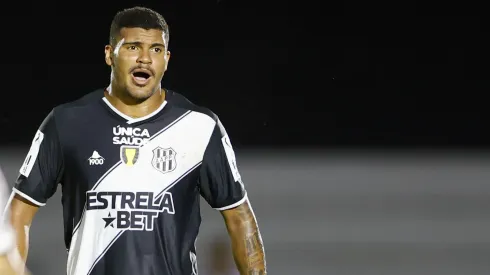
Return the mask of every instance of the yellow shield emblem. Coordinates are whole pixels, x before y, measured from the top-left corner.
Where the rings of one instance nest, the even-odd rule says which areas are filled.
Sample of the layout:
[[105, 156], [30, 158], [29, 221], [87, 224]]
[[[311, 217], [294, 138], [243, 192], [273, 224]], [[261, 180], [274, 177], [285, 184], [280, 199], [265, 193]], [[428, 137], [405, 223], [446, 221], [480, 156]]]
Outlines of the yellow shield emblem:
[[132, 166], [135, 165], [138, 159], [139, 155], [139, 147], [131, 146], [121, 146], [120, 157], [121, 157], [121, 161], [128, 166]]

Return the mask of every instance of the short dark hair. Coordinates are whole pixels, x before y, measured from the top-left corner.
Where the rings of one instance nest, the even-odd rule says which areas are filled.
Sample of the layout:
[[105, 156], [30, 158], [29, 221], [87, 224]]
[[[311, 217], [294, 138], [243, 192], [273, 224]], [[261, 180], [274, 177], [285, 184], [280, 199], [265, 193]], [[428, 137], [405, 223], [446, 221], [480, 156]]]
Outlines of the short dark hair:
[[120, 34], [121, 28], [142, 28], [147, 30], [152, 29], [156, 29], [160, 30], [164, 32], [164, 41], [168, 48], [169, 38], [169, 29], [167, 24], [165, 20], [162, 15], [155, 11], [151, 9], [137, 6], [120, 11], [115, 15], [111, 24], [110, 31], [110, 36], [109, 40], [110, 44], [114, 46], [117, 42], [117, 38]]

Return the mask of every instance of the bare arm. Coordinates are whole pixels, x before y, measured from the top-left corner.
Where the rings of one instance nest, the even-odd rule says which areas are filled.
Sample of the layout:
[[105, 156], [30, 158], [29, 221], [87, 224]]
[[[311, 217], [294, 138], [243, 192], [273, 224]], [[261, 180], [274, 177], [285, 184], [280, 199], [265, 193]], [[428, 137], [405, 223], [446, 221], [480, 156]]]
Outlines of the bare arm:
[[12, 201], [11, 206], [11, 222], [13, 227], [16, 232], [17, 238], [17, 249], [24, 263], [26, 262], [28, 251], [28, 239], [29, 229], [32, 223], [33, 219], [39, 208], [39, 207], [29, 202], [21, 197], [16, 195]]
[[[10, 222], [7, 220], [3, 220], [4, 218], [7, 219], [10, 215], [3, 215], [4, 209], [0, 209], [0, 218], [2, 219], [0, 222], [0, 274], [5, 275], [17, 275], [17, 274], [9, 259], [9, 254], [15, 245], [14, 240], [15, 236], [10, 226]], [[0, 208], [3, 208], [3, 202], [0, 203]]]
[[16, 273], [10, 263], [7, 257], [8, 256], [3, 255], [1, 256], [0, 257], [0, 274], [5, 275], [16, 275]]
[[264, 247], [255, 216], [251, 207], [248, 201], [235, 208], [227, 210], [221, 212], [224, 218], [229, 235], [230, 235], [235, 262], [239, 270], [241, 275], [260, 275], [267, 274], [266, 269], [266, 264]]

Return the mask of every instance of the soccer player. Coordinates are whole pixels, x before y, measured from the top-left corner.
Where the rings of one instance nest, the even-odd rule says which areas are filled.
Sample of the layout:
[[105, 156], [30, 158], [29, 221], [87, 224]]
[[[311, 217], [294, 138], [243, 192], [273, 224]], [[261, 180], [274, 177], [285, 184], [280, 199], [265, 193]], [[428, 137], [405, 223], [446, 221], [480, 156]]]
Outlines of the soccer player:
[[11, 205], [13, 215], [12, 222], [18, 236], [18, 248], [25, 262], [28, 248], [24, 228], [29, 226], [40, 206], [45, 205], [61, 184], [65, 239], [68, 252], [67, 275], [131, 275], [138, 274], [181, 275], [198, 274], [195, 243], [201, 221], [199, 203], [201, 197], [222, 214], [229, 234], [237, 267], [241, 274], [266, 274], [265, 254], [258, 226], [239, 172], [230, 139], [218, 117], [208, 109], [195, 105], [177, 92], [162, 88], [161, 81], [170, 60], [168, 27], [162, 15], [148, 8], [135, 7], [117, 12], [110, 27], [110, 40], [105, 49], [105, 61], [111, 68], [110, 84], [104, 89], [94, 91], [75, 101], [57, 106], [47, 116], [36, 132], [14, 188], [15, 196]]

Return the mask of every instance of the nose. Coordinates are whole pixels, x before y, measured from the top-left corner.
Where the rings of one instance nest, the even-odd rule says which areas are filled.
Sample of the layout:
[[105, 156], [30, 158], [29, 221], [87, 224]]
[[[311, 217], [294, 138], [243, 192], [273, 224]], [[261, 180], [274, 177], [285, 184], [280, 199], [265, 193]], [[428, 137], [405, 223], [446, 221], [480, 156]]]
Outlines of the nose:
[[140, 56], [139, 54], [137, 62], [140, 63], [147, 64], [151, 64], [152, 62], [151, 57], [148, 51], [147, 50], [143, 50], [141, 51], [140, 52]]

